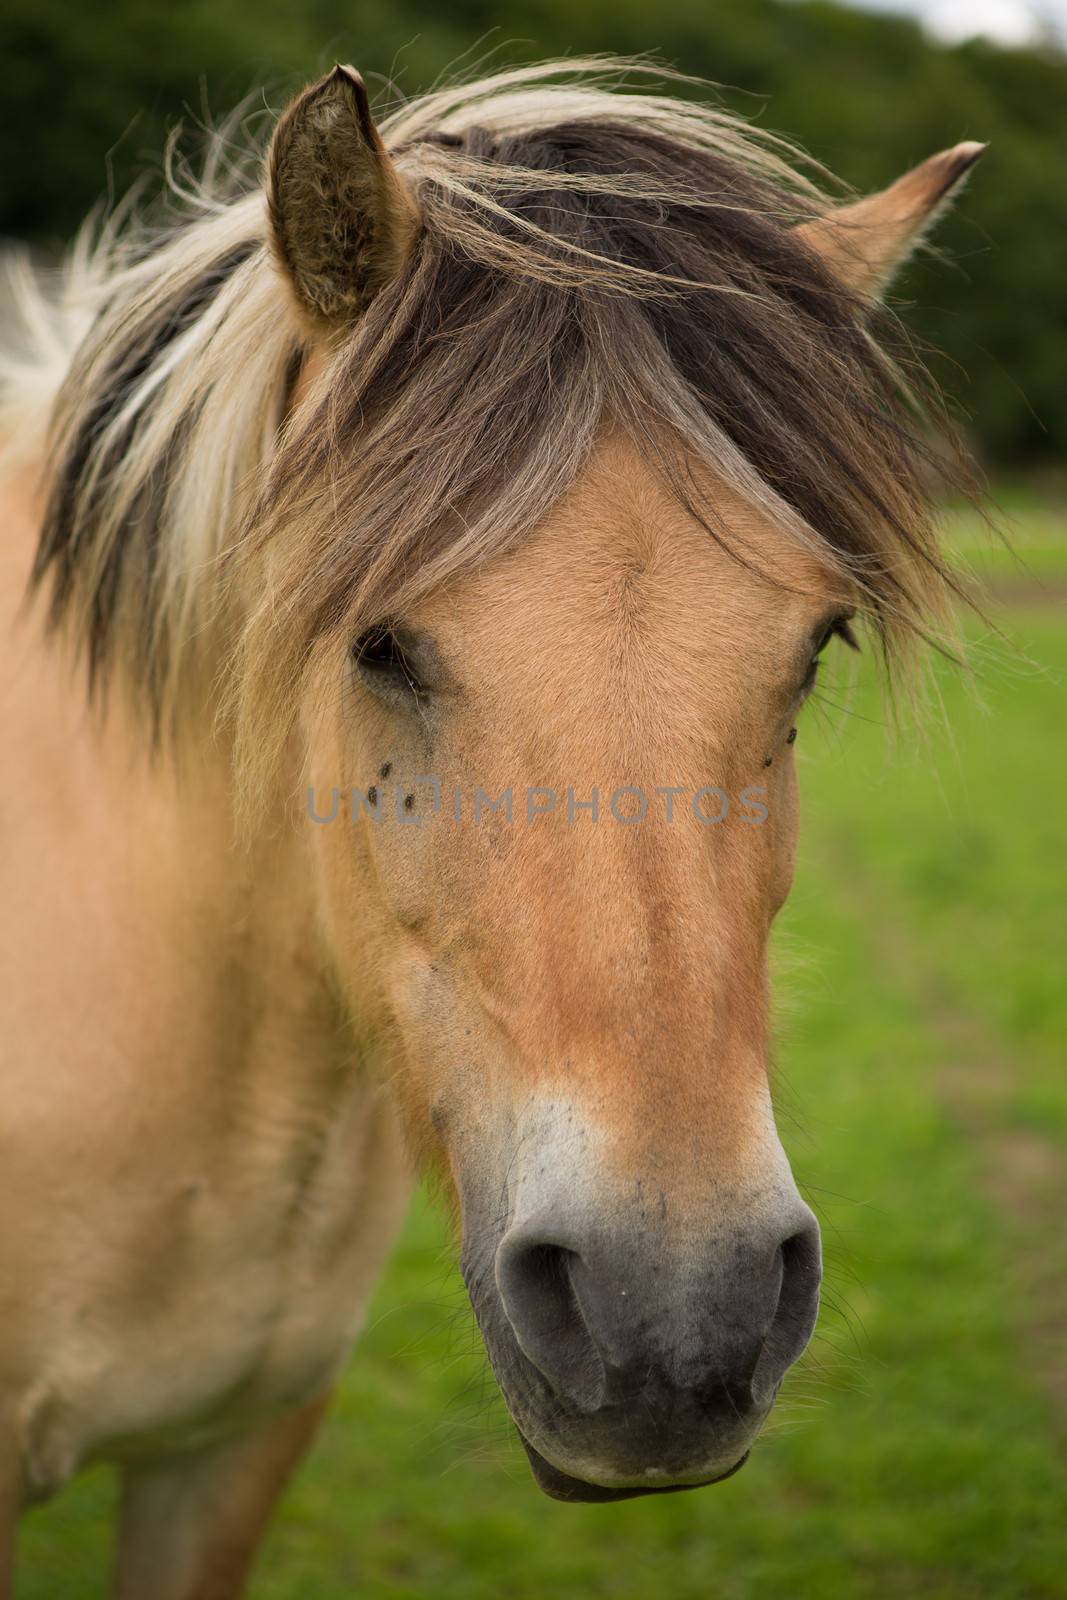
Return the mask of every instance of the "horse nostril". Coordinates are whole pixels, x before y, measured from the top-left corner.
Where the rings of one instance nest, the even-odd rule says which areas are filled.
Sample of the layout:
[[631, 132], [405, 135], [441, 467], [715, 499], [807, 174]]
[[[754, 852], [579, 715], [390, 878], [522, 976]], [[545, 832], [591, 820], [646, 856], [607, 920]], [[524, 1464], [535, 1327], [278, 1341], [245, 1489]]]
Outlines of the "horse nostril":
[[797, 1359], [806, 1346], [814, 1327], [817, 1314], [821, 1276], [821, 1253], [818, 1227], [813, 1218], [810, 1223], [783, 1241], [779, 1248], [781, 1263], [781, 1278], [776, 1309], [753, 1378], [753, 1394], [758, 1388], [775, 1389], [788, 1366]]
[[571, 1262], [577, 1259], [574, 1252], [559, 1244], [508, 1235], [504, 1238], [497, 1253], [496, 1270], [497, 1285], [506, 1314], [520, 1349], [556, 1390], [581, 1409], [595, 1410], [602, 1402], [604, 1393], [604, 1372], [597, 1348], [582, 1315], [571, 1279]]
[[511, 1253], [503, 1270], [507, 1280], [505, 1304], [509, 1311], [517, 1313], [527, 1332], [554, 1337], [565, 1335], [576, 1313], [569, 1268], [570, 1251], [559, 1245], [545, 1243], [524, 1245]]
[[786, 1240], [781, 1247], [783, 1274], [776, 1322], [783, 1318], [790, 1320], [798, 1330], [803, 1325], [805, 1339], [810, 1332], [810, 1320], [813, 1297], [817, 1295], [821, 1279], [821, 1255], [818, 1230], [813, 1226], [799, 1231]]

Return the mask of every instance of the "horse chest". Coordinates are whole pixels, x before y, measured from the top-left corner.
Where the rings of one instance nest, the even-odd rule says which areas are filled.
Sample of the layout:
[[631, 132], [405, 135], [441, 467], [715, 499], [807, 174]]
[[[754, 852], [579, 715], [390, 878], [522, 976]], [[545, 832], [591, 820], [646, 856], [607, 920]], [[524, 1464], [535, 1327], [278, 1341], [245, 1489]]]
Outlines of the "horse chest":
[[192, 1175], [177, 1187], [164, 1183], [115, 1242], [117, 1248], [67, 1296], [62, 1326], [20, 1404], [25, 1473], [34, 1493], [49, 1494], [88, 1458], [145, 1459], [195, 1447], [247, 1426], [268, 1413], [301, 1404], [326, 1388], [352, 1344], [371, 1287], [402, 1218], [409, 1187], [406, 1163], [391, 1107], [362, 1091], [310, 1126], [266, 1129], [235, 1151], [225, 1176]]

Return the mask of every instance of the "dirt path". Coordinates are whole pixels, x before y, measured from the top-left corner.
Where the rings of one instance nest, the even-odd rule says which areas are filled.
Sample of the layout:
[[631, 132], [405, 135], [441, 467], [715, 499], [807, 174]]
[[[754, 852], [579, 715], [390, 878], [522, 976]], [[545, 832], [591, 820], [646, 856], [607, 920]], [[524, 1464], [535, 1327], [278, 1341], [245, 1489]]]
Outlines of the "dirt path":
[[1013, 1067], [1011, 1059], [992, 1051], [976, 1021], [937, 993], [936, 975], [916, 988], [932, 1033], [944, 1048], [944, 1060], [936, 1079], [943, 1103], [976, 1146], [986, 1193], [1010, 1223], [1011, 1245], [1008, 1261], [1012, 1284], [1019, 1297], [1019, 1331], [1036, 1378], [1052, 1402], [1053, 1419], [1060, 1444], [1067, 1448], [1067, 1202], [1067, 1160], [1057, 1144], [1038, 1130], [1010, 1125], [1010, 1101]]
[[1059, 609], [1067, 606], [1067, 575], [1056, 573], [1043, 577], [1036, 574], [1021, 571], [1017, 573], [1004, 573], [984, 577], [974, 586], [974, 594], [980, 609], [990, 613], [993, 608], [1008, 607], [1026, 610]]
[[[1012, 1125], [1011, 1098], [1016, 1064], [991, 1041], [979, 1020], [950, 997], [936, 965], [936, 950], [916, 945], [893, 905], [891, 893], [838, 838], [834, 843], [833, 873], [859, 912], [878, 967], [917, 1003], [931, 1036], [939, 1046], [942, 1059], [935, 1083], [940, 1101], [975, 1146], [983, 1186], [990, 1201], [1007, 1222], [1009, 1286], [1015, 1295], [1017, 1331], [1037, 1382], [1049, 1399], [1054, 1432], [1061, 1446], [1067, 1451], [1067, 1157], [1054, 1141], [1036, 1130]], [[868, 915], [871, 903], [879, 905], [878, 918]]]

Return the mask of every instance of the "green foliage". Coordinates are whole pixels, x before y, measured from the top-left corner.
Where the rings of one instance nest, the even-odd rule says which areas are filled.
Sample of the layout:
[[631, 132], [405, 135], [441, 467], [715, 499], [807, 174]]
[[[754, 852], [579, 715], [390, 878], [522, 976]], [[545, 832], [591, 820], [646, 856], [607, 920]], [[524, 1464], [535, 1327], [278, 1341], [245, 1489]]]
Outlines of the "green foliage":
[[52, 245], [71, 232], [108, 183], [118, 190], [158, 155], [167, 128], [184, 115], [201, 116], [205, 100], [217, 114], [262, 85], [275, 108], [296, 84], [340, 58], [392, 79], [407, 93], [426, 86], [453, 63], [467, 64], [492, 49], [501, 61], [586, 51], [649, 52], [726, 86], [726, 103], [801, 141], [818, 158], [858, 188], [877, 187], [932, 151], [968, 137], [989, 140], [993, 147], [963, 204], [938, 237], [956, 268], [925, 260], [911, 270], [902, 285], [915, 331], [947, 353], [939, 374], [962, 405], [982, 454], [999, 463], [1058, 457], [1067, 431], [1067, 277], [1057, 263], [1057, 245], [1067, 234], [1067, 185], [1062, 182], [1061, 155], [1067, 135], [1067, 63], [1050, 53], [1006, 52], [978, 43], [951, 50], [933, 46], [910, 20], [860, 12], [820, 0], [679, 0], [651, 9], [644, 0], [449, 0], [446, 8], [427, 0], [308, 0], [298, 8], [277, 0], [191, 0], [166, 8], [154, 0], [112, 0], [106, 9], [58, 0], [8, 0], [0, 24], [0, 55], [11, 65], [5, 79], [6, 116], [0, 135], [0, 232]]

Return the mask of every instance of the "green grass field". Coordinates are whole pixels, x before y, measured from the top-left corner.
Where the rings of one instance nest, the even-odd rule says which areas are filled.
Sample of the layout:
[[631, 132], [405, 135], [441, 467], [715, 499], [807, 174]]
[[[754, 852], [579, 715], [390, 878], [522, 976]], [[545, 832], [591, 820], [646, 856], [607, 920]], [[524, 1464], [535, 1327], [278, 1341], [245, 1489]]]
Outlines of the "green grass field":
[[[538, 1496], [484, 1369], [441, 1219], [417, 1203], [327, 1427], [277, 1517], [252, 1585], [256, 1600], [497, 1600], [610, 1597], [614, 1600], [1003, 1600], [1067, 1595], [1067, 1259], [1067, 924], [1067, 758], [1063, 739], [1067, 645], [1061, 596], [1067, 577], [1067, 537], [1059, 516], [1022, 505], [1014, 528], [1030, 577], [992, 612], [1011, 644], [973, 624], [978, 692], [949, 669], [938, 674], [946, 712], [924, 735], [889, 736], [874, 688], [862, 682], [845, 716], [809, 708], [799, 744], [805, 816], [797, 883], [776, 938], [779, 1002], [777, 1093], [780, 1126], [801, 1184], [824, 1224], [828, 1282], [819, 1331], [750, 1463], [738, 1477], [709, 1491], [603, 1507], [561, 1507]], [[96, 1600], [105, 1593], [112, 1481], [97, 1471], [26, 1522], [18, 1600]], [[1011, 574], [999, 555], [985, 565], [996, 581]], [[974, 523], [959, 520], [957, 545], [974, 540]]]

